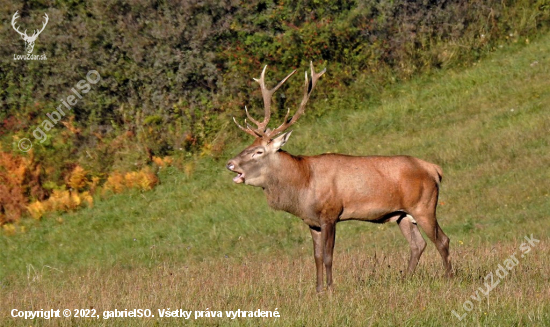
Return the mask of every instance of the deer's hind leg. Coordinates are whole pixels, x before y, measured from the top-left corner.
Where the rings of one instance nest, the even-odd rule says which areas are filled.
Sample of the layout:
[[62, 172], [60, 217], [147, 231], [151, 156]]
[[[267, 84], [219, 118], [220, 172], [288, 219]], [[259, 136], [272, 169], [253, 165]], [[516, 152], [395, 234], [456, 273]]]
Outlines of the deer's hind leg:
[[431, 214], [421, 215], [416, 216], [417, 221], [426, 234], [435, 245], [441, 255], [446, 272], [446, 277], [453, 277], [452, 264], [451, 266], [449, 250], [450, 239], [443, 231], [436, 220], [435, 213]]
[[403, 214], [397, 221], [401, 231], [409, 243], [410, 247], [410, 257], [407, 271], [405, 276], [413, 274], [421, 256], [426, 246], [426, 242], [422, 236], [419, 230], [416, 222], [413, 217], [407, 214]]

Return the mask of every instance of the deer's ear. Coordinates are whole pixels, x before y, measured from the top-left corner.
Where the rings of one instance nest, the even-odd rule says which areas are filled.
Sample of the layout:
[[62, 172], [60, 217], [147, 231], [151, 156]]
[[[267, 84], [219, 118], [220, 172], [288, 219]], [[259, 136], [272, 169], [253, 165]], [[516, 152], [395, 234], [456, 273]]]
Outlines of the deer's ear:
[[273, 151], [277, 151], [286, 143], [290, 136], [292, 132], [293, 131], [290, 131], [279, 136], [272, 140], [272, 147]]

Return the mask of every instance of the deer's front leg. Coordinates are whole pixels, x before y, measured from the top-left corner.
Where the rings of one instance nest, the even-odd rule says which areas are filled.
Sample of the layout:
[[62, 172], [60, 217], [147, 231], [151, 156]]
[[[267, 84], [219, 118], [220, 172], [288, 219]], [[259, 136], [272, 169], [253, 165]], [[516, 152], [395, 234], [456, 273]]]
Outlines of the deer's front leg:
[[323, 288], [323, 244], [321, 238], [321, 231], [319, 227], [310, 226], [310, 231], [313, 240], [314, 254], [316, 269], [317, 280], [316, 284], [316, 288], [317, 292], [322, 292]]
[[335, 222], [324, 222], [321, 227], [321, 241], [323, 245], [323, 259], [324, 265], [326, 269], [326, 273], [327, 289], [332, 289], [332, 271], [333, 253], [335, 241]]

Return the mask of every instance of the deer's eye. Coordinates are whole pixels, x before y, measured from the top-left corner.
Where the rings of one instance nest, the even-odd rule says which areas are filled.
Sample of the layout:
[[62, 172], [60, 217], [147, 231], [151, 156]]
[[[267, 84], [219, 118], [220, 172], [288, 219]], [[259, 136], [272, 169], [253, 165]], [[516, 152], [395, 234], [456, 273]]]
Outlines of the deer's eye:
[[262, 150], [257, 150], [253, 153], [252, 157], [259, 156], [263, 154], [265, 152]]

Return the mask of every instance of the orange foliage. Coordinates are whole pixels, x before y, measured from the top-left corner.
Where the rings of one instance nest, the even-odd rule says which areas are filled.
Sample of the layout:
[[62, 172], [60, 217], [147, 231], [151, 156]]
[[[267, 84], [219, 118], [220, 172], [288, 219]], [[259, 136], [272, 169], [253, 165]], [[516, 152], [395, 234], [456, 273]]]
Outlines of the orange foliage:
[[[46, 212], [63, 211], [73, 211], [85, 205], [93, 206], [93, 195], [97, 189], [101, 180], [98, 176], [89, 177], [89, 172], [77, 164], [66, 177], [65, 182], [69, 190], [61, 189], [54, 189], [49, 197], [45, 200], [46, 194], [40, 182], [40, 165], [36, 164], [31, 150], [28, 157], [21, 157], [0, 151], [0, 226], [4, 225], [4, 232], [8, 234], [13, 233], [10, 226], [20, 218], [26, 210], [35, 219], [40, 219]], [[159, 182], [158, 178], [148, 167], [137, 172], [129, 172], [124, 174], [116, 171], [109, 175], [103, 187], [103, 193], [110, 191], [114, 193], [120, 193], [128, 189], [149, 190], [153, 189]], [[154, 161], [158, 166], [163, 167], [171, 165], [173, 160], [169, 157], [159, 158], [155, 157]], [[34, 202], [28, 204], [29, 198], [35, 198]]]
[[124, 175], [118, 172], [113, 172], [108, 178], [106, 183], [105, 183], [103, 188], [104, 192], [108, 190], [109, 190], [115, 193], [120, 193], [124, 190], [125, 186], [125, 180]]
[[29, 195], [39, 198], [43, 198], [44, 192], [40, 184], [40, 167], [34, 161], [32, 149], [27, 157], [14, 156], [9, 153], [0, 151], [0, 225], [17, 221], [25, 210]]
[[118, 172], [115, 172], [110, 175], [107, 180], [103, 187], [103, 193], [110, 191], [114, 193], [120, 193], [127, 189], [150, 190], [156, 185], [158, 184], [158, 177], [152, 172], [147, 168], [146, 168], [136, 172], [129, 172], [124, 175]]
[[88, 183], [88, 178], [87, 180], [86, 173], [87, 173], [81, 166], [77, 165], [69, 175], [67, 179], [67, 184], [71, 189], [76, 190], [80, 190], [84, 188]]
[[167, 156], [163, 158], [153, 156], [152, 159], [155, 164], [160, 167], [164, 167], [171, 166], [173, 162], [173, 160], [171, 157]]
[[46, 212], [61, 211], [72, 211], [77, 209], [83, 205], [83, 202], [87, 202], [89, 206], [93, 206], [93, 198], [89, 191], [80, 192], [88, 185], [95, 189], [99, 181], [99, 177], [94, 177], [90, 183], [86, 175], [87, 173], [81, 166], [77, 165], [66, 178], [66, 182], [71, 190], [61, 190], [57, 189], [53, 190], [51, 195], [46, 201], [36, 201], [26, 207], [30, 214], [35, 219], [40, 219]]
[[48, 200], [42, 201], [36, 201], [27, 207], [32, 217], [39, 220], [45, 212], [62, 211], [73, 211], [81, 207], [84, 201], [88, 203], [89, 207], [93, 205], [93, 198], [88, 191], [80, 193], [76, 191], [54, 190], [53, 193]]
[[38, 201], [35, 201], [35, 202], [28, 206], [27, 208], [29, 212], [34, 219], [40, 219], [46, 211], [46, 210], [42, 202]]

